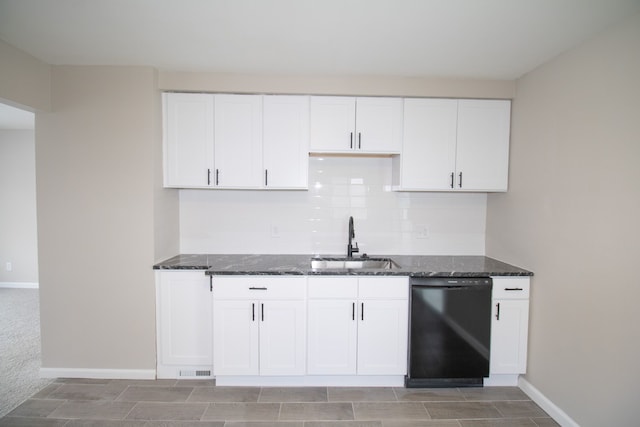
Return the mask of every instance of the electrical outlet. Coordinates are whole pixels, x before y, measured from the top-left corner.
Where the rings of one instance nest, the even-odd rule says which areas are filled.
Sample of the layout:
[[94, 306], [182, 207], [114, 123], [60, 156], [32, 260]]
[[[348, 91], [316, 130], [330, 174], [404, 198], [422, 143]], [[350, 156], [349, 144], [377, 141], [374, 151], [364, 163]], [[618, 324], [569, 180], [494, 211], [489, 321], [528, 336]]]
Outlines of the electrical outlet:
[[12, 263], [10, 262], [6, 262], [6, 271], [11, 272], [12, 270]]
[[417, 229], [417, 233], [416, 238], [421, 239], [426, 239], [430, 238], [429, 227], [425, 225], [419, 225]]

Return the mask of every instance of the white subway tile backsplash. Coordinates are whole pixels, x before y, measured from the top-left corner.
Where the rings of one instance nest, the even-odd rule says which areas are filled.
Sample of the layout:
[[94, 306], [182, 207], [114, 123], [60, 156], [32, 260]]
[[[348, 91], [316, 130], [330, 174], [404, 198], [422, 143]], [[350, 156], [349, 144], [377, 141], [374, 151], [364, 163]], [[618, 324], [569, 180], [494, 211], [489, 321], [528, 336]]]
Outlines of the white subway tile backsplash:
[[419, 254], [484, 255], [485, 240], [486, 193], [403, 193], [390, 191], [391, 181], [391, 159], [375, 157], [311, 157], [309, 164], [309, 191], [180, 190], [180, 252], [185, 253], [261, 253], [342, 254], [346, 253], [348, 217], [353, 216], [355, 221], [356, 239], [363, 254]]

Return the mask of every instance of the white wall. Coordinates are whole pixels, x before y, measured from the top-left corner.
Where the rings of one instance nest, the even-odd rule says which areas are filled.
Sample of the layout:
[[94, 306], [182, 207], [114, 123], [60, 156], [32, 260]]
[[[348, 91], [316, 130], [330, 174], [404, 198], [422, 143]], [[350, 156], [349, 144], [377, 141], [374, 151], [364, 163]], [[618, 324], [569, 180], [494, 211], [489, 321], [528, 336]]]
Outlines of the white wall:
[[[35, 139], [33, 130], [0, 130], [0, 283], [20, 283], [31, 286], [38, 282], [37, 233], [36, 208], [35, 157]], [[6, 262], [12, 263], [12, 271], [6, 271]]]
[[637, 326], [640, 283], [636, 269], [640, 254], [640, 14], [628, 21], [584, 45], [572, 50], [525, 76], [517, 82], [517, 94], [513, 103], [510, 180], [510, 192], [488, 196], [487, 227], [487, 254], [535, 271], [531, 293], [528, 381], [582, 426], [638, 426], [640, 386], [640, 330]]
[[185, 253], [286, 253], [309, 254], [346, 254], [348, 218], [354, 216], [357, 239], [362, 254], [453, 254], [484, 255], [486, 194], [462, 193], [410, 193], [390, 191], [391, 181], [391, 158], [311, 157], [309, 167], [309, 191], [180, 190], [180, 252]]

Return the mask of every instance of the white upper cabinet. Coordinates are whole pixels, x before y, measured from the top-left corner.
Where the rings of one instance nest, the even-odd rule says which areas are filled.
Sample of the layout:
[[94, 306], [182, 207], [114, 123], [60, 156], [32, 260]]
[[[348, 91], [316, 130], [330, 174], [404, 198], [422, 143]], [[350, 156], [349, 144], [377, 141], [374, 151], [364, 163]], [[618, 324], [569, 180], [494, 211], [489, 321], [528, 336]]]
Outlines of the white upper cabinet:
[[431, 191], [507, 191], [510, 123], [510, 101], [506, 100], [408, 99], [404, 99], [404, 137], [401, 157], [394, 159], [394, 187], [400, 190]]
[[395, 154], [400, 153], [402, 137], [402, 98], [387, 98], [365, 97], [357, 98], [351, 97], [311, 96], [310, 152], [329, 153], [350, 153]]
[[262, 97], [258, 95], [215, 95], [215, 106], [214, 110], [215, 124], [214, 138], [215, 174], [214, 181], [217, 188], [257, 188], [261, 186], [262, 178]]
[[214, 129], [214, 95], [202, 94], [172, 93], [163, 93], [163, 112], [164, 176], [164, 187], [180, 187], [205, 188], [210, 185], [210, 175], [214, 167], [213, 139]]
[[263, 164], [264, 168], [263, 185], [269, 189], [306, 189], [308, 185], [309, 120], [309, 96], [280, 96], [275, 95], [263, 97]]
[[178, 188], [257, 189], [306, 189], [308, 180], [309, 102], [309, 96], [280, 96], [209, 94], [163, 93], [164, 186]]
[[506, 191], [508, 182], [508, 170], [510, 127], [510, 101], [502, 100], [458, 100], [457, 148], [456, 167], [458, 189], [467, 190], [490, 191]]

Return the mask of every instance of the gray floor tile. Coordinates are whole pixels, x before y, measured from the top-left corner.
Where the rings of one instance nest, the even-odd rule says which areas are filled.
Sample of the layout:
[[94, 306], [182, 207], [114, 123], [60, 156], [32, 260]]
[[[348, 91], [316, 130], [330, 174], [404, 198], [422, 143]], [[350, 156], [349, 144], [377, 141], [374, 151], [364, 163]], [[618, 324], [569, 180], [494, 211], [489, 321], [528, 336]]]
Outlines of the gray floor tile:
[[118, 398], [118, 400], [125, 401], [156, 402], [185, 402], [192, 392], [194, 388], [190, 387], [167, 387], [145, 386], [129, 386]]
[[457, 420], [383, 420], [383, 427], [461, 427]]
[[354, 420], [354, 414], [352, 404], [345, 402], [309, 402], [307, 403], [282, 403], [280, 414], [280, 420], [307, 420], [311, 421], [326, 420]]
[[178, 381], [174, 379], [145, 380], [125, 379], [116, 379], [111, 381], [111, 384], [115, 384], [127, 386], [160, 386], [169, 387], [176, 386]]
[[37, 399], [40, 398], [47, 398], [54, 391], [58, 389], [61, 385], [60, 383], [52, 383], [46, 386], [38, 392], [34, 394], [31, 398]]
[[382, 387], [329, 387], [327, 390], [328, 401], [358, 402], [363, 401], [397, 401], [396, 396], [392, 388]]
[[304, 427], [304, 423], [301, 421], [263, 421], [230, 421], [225, 423], [225, 427]]
[[394, 391], [399, 401], [465, 401], [464, 395], [456, 388], [395, 388]]
[[116, 420], [99, 420], [79, 419], [75, 419], [69, 421], [64, 427], [147, 427], [147, 421]]
[[64, 400], [42, 399], [28, 399], [8, 414], [9, 416], [24, 417], [46, 417], [52, 413], [56, 409], [64, 403]]
[[506, 417], [545, 417], [547, 415], [541, 408], [531, 401], [496, 401], [492, 404]]
[[225, 427], [225, 421], [147, 421], [144, 427]]
[[175, 386], [200, 387], [211, 387], [216, 386], [216, 379], [182, 379], [183, 380], [177, 380]]
[[539, 418], [535, 417], [530, 418], [535, 422], [536, 426], [541, 427], [560, 427], [560, 425], [551, 418], [541, 417]]
[[105, 379], [83, 378], [57, 378], [54, 382], [69, 384], [85, 384], [104, 385], [108, 384], [113, 380], [109, 379]]
[[382, 421], [307, 421], [304, 423], [304, 427], [382, 427]]
[[501, 414], [491, 402], [425, 402], [424, 405], [433, 419], [463, 419], [486, 418], [502, 418]]
[[505, 418], [501, 419], [494, 419], [472, 420], [461, 420], [459, 421], [462, 427], [536, 427], [536, 425], [531, 419], [527, 418]]
[[93, 401], [67, 401], [60, 406], [49, 415], [53, 418], [64, 418], [71, 419], [75, 418], [88, 419], [123, 420], [134, 406], [134, 402]]
[[386, 420], [429, 419], [430, 417], [425, 408], [421, 403], [415, 402], [384, 402], [376, 403], [358, 402], [353, 404], [356, 420]]
[[138, 402], [127, 416], [126, 418], [132, 420], [158, 420], [193, 421], [200, 420], [202, 416], [207, 408], [207, 404], [201, 403], [178, 403], [156, 402]]
[[21, 417], [18, 417], [4, 416], [0, 421], [0, 427], [64, 427], [68, 420], [64, 420], [43, 418]]
[[210, 403], [202, 418], [204, 420], [253, 421], [277, 421], [280, 410], [280, 403]]
[[513, 400], [530, 400], [528, 396], [517, 387], [479, 387], [477, 388], [473, 387], [471, 388], [461, 388], [460, 391], [467, 400], [476, 401]]
[[258, 401], [261, 402], [327, 402], [327, 387], [264, 387], [261, 391]]
[[127, 387], [126, 385], [113, 383], [96, 384], [74, 383], [67, 384], [65, 383], [49, 394], [47, 398], [71, 400], [115, 400]]
[[258, 387], [194, 387], [193, 391], [187, 401], [194, 402], [257, 402], [261, 389]]

